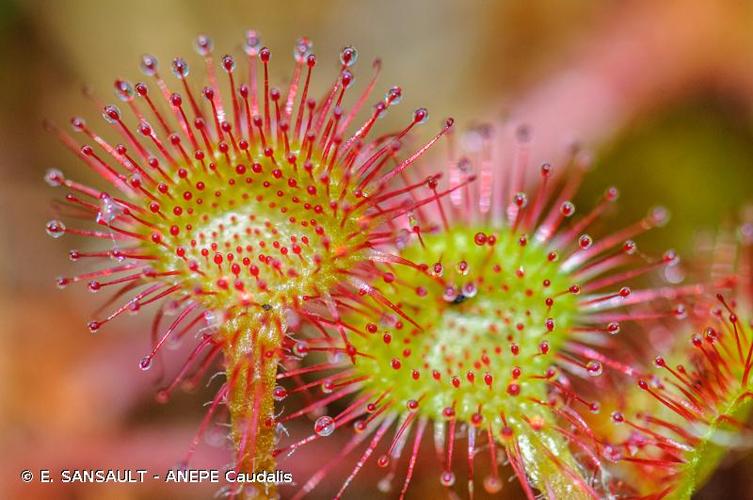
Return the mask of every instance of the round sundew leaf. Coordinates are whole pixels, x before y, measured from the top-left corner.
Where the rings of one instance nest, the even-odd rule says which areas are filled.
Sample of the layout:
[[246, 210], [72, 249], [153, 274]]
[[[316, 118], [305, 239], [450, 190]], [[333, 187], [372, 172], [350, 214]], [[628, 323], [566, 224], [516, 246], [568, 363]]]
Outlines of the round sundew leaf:
[[[357, 359], [355, 372], [369, 375], [368, 387], [378, 394], [389, 388], [391, 397], [398, 401], [421, 400], [419, 413], [439, 419], [445, 407], [454, 407], [458, 420], [467, 421], [482, 407], [482, 415], [488, 419], [498, 419], [501, 412], [514, 421], [548, 410], [531, 408], [531, 414], [525, 415], [528, 398], [546, 400], [550, 385], [543, 379], [553, 363], [552, 356], [541, 351], [558, 352], [564, 342], [577, 314], [576, 297], [567, 292], [573, 280], [547, 259], [547, 251], [533, 243], [522, 249], [512, 233], [501, 233], [492, 245], [475, 243], [472, 236], [477, 233], [494, 234], [489, 228], [459, 228], [446, 233], [423, 236], [423, 246], [416, 243], [402, 251], [401, 257], [426, 267], [426, 271], [403, 266], [394, 266], [394, 281], [379, 286], [420, 328], [395, 315], [384, 317], [376, 332], [365, 337], [353, 336], [351, 341], [356, 348], [370, 356]], [[360, 329], [367, 330], [361, 318], [354, 315], [343, 318]], [[546, 299], [559, 294], [551, 308], [546, 305]], [[553, 319], [555, 327], [551, 332], [546, 326], [547, 319]], [[489, 384], [484, 379], [486, 375], [492, 376]]]
[[[577, 297], [569, 291], [574, 279], [549, 257], [549, 249], [534, 242], [521, 246], [519, 237], [511, 232], [481, 226], [455, 228], [446, 232], [423, 235], [421, 244], [415, 242], [403, 249], [400, 256], [418, 266], [394, 266], [378, 286], [416, 325], [397, 315], [385, 315], [379, 325], [368, 323], [356, 314], [344, 315], [344, 322], [368, 334], [351, 336], [354, 348], [368, 355], [355, 358], [354, 377], [365, 377], [364, 390], [377, 395], [385, 393], [398, 409], [411, 400], [419, 403], [414, 411], [442, 426], [450, 414], [457, 422], [492, 430], [499, 443], [521, 459], [526, 480], [534, 488], [554, 494], [560, 498], [587, 498], [587, 493], [577, 484], [584, 481], [566, 439], [555, 430], [556, 416], [546, 404], [552, 389], [554, 355], [561, 350], [578, 316]], [[502, 427], [508, 427], [513, 437], [505, 439]]]
[[[637, 494], [662, 494], [663, 498], [688, 499], [703, 486], [719, 465], [726, 453], [735, 448], [751, 446], [751, 432], [747, 425], [753, 406], [748, 353], [753, 351], [753, 340], [745, 323], [738, 319], [733, 307], [722, 295], [717, 295], [718, 302], [711, 304], [698, 304], [697, 311], [720, 311], [698, 319], [702, 333], [690, 336], [680, 334], [668, 348], [668, 352], [655, 357], [654, 368], [641, 375], [617, 398], [622, 402], [606, 401], [610, 409], [615, 403], [625, 411], [612, 414], [612, 428], [604, 427], [597, 432], [624, 450], [624, 460], [615, 464], [615, 472], [632, 486]], [[723, 314], [718, 305], [719, 301], [726, 310]], [[614, 425], [622, 427], [618, 432]]]
[[[61, 206], [96, 229], [70, 227], [58, 220], [49, 221], [45, 230], [55, 239], [68, 234], [88, 236], [102, 243], [95, 251], [71, 251], [71, 260], [96, 259], [111, 266], [56, 280], [61, 288], [85, 280], [91, 292], [116, 288], [115, 298], [126, 302], [108, 316], [87, 323], [93, 333], [126, 311], [137, 313], [155, 301], [159, 308], [152, 326], [152, 350], [138, 365], [148, 371], [164, 345], [194, 333], [198, 342], [174, 380], [158, 392], [158, 400], [165, 403], [181, 381], [191, 385], [221, 357], [226, 378], [213, 401], [185, 460], [187, 464], [217, 407], [223, 404], [229, 409], [236, 468], [245, 471], [274, 471], [277, 434], [275, 405], [287, 392], [275, 382], [278, 366], [288, 355], [287, 343], [300, 317], [318, 306], [338, 310], [337, 293], [359, 293], [352, 281], [375, 260], [374, 245], [397, 246], [395, 223], [416, 207], [447, 194], [427, 193], [422, 183], [408, 186], [403, 175], [453, 126], [447, 119], [430, 141], [403, 156], [400, 146], [429, 115], [424, 107], [416, 110], [401, 131], [372, 133], [377, 119], [398, 100], [400, 89], [380, 99], [364, 120], [361, 111], [372, 95], [381, 64], [373, 63], [371, 82], [352, 100], [357, 50], [349, 46], [341, 51], [341, 67], [333, 83], [319, 99], [313, 97], [312, 72], [317, 63], [310, 40], [300, 38], [294, 49], [293, 74], [282, 91], [269, 84], [271, 51], [261, 45], [257, 32], [247, 31], [244, 50], [248, 56], [237, 60], [231, 55], [213, 59], [213, 41], [201, 34], [195, 48], [206, 64], [191, 64], [180, 56], [173, 59], [168, 71], [160, 71], [156, 57], [142, 55], [141, 66], [147, 82], [114, 81], [121, 107], [105, 105], [101, 116], [114, 133], [100, 133], [96, 126], [76, 117], [71, 120], [73, 134], [48, 122], [45, 127], [102, 179], [98, 185], [86, 187], [53, 168], [44, 177], [50, 186], [68, 190]], [[164, 316], [174, 316], [166, 330], [160, 331]], [[252, 495], [253, 486], [239, 485]], [[274, 487], [263, 493], [275, 495]]]

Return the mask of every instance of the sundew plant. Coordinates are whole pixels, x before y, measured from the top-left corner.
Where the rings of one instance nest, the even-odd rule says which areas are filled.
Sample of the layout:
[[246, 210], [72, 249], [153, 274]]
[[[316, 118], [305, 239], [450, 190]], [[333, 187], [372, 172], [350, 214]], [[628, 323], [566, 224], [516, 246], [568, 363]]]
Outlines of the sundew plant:
[[[246, 32], [242, 53], [218, 55], [209, 36], [198, 36], [194, 45], [203, 65], [178, 57], [163, 66], [151, 55], [141, 57], [142, 81], [114, 80], [115, 104], [99, 103], [103, 120], [95, 124], [76, 116], [65, 127], [49, 122], [46, 127], [98, 180], [87, 186], [66, 170], [49, 169], [45, 182], [65, 191], [46, 230], [50, 236], [82, 235], [93, 242], [68, 253], [85, 270], [57, 278], [60, 288], [80, 284], [107, 297], [105, 311], [88, 322], [90, 332], [106, 331], [109, 323], [125, 313], [153, 314], [152, 348], [136, 364], [148, 371], [170, 343], [194, 338], [193, 351], [156, 397], [165, 403], [180, 385], [192, 386], [217, 367], [225, 376], [180, 464], [187, 468], [208, 425], [226, 413], [235, 474], [275, 473], [301, 449], [312, 449], [328, 438], [343, 444], [324, 452], [314, 474], [287, 485], [257, 482], [231, 484], [221, 491], [236, 498], [317, 497], [324, 483], [337, 483], [335, 497], [344, 497], [365, 466], [382, 472], [383, 478], [369, 487], [395, 497], [406, 497], [415, 478], [429, 476], [452, 494], [470, 498], [480, 489], [500, 497], [513, 477], [527, 498], [619, 498], [633, 495], [689, 497], [714, 468], [727, 443], [742, 444], [750, 397], [753, 334], [740, 318], [738, 300], [722, 294], [703, 336], [693, 336], [692, 367], [674, 370], [660, 357], [655, 363], [674, 377], [667, 387], [625, 354], [624, 335], [640, 335], [658, 322], [680, 337], [689, 327], [688, 303], [697, 308], [709, 286], [676, 286], [661, 279], [680, 260], [672, 249], [657, 256], [638, 248], [643, 234], [667, 223], [667, 210], [649, 206], [626, 227], [609, 223], [620, 192], [611, 185], [590, 205], [576, 208], [573, 200], [591, 161], [576, 147], [562, 164], [531, 163], [532, 134], [520, 126], [510, 152], [497, 147], [502, 132], [488, 125], [455, 129], [453, 119], [429, 120], [428, 110], [400, 111], [401, 87], [379, 88], [380, 60], [373, 61], [363, 83], [355, 84], [357, 49], [344, 46], [326, 89], [316, 89], [311, 77], [319, 61], [308, 38], [296, 41], [290, 77], [278, 83], [269, 76], [273, 57], [254, 31]], [[635, 380], [644, 404], [640, 418], [615, 409], [610, 421], [632, 428], [590, 425], [627, 381]], [[405, 113], [405, 127], [385, 132], [377, 121], [387, 113]], [[433, 467], [416, 467], [427, 448], [434, 448]], [[723, 443], [703, 436], [726, 423]], [[634, 489], [624, 488], [630, 478], [643, 477]]]

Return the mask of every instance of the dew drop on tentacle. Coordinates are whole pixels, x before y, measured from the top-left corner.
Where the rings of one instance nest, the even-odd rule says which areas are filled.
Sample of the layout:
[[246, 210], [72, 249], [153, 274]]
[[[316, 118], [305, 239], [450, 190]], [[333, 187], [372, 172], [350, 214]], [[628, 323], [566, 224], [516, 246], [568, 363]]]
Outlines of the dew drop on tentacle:
[[461, 260], [461, 261], [457, 263], [456, 268], [457, 273], [462, 276], [467, 276], [470, 271], [470, 267], [467, 261], [465, 260]]
[[440, 484], [446, 487], [450, 487], [454, 485], [455, 481], [455, 474], [451, 471], [443, 471], [440, 475]]
[[129, 102], [133, 100], [135, 96], [135, 92], [133, 86], [127, 81], [117, 79], [114, 83], [115, 91], [116, 95], [121, 101], [125, 102]]
[[632, 240], [626, 240], [623, 245], [623, 252], [628, 255], [634, 255], [637, 250], [637, 244]]
[[309, 352], [308, 345], [305, 341], [299, 341], [294, 344], [292, 351], [295, 355], [302, 358], [306, 356]]
[[427, 109], [425, 108], [418, 108], [414, 113], [414, 122], [417, 124], [422, 124], [427, 122], [429, 117], [429, 113]]
[[140, 68], [143, 73], [147, 76], [153, 76], [157, 74], [159, 64], [157, 59], [153, 55], [145, 54], [141, 56], [140, 64]]
[[281, 401], [285, 399], [287, 397], [288, 393], [286, 389], [284, 387], [280, 386], [276, 386], [273, 390], [273, 399], [276, 401]]
[[173, 59], [171, 67], [172, 72], [175, 77], [181, 80], [189, 76], [190, 70], [188, 63], [181, 57], [177, 57]]
[[330, 394], [335, 391], [334, 390], [334, 384], [335, 383], [328, 379], [324, 380], [321, 384], [321, 389], [324, 394]]
[[671, 215], [669, 211], [666, 207], [662, 206], [656, 206], [651, 209], [647, 217], [649, 223], [653, 225], [653, 227], [661, 227], [665, 225], [670, 221]]
[[99, 210], [96, 215], [96, 222], [99, 224], [108, 225], [120, 215], [123, 213], [123, 208], [113, 200], [111, 196], [105, 192], [100, 195], [100, 201]]
[[483, 484], [485, 491], [491, 494], [497, 493], [502, 490], [503, 485], [502, 480], [498, 477], [492, 475], [484, 477]]
[[214, 48], [214, 44], [212, 39], [206, 35], [201, 34], [196, 37], [195, 43], [195, 49], [198, 54], [202, 56], [207, 56], [211, 54]]
[[575, 206], [572, 202], [568, 201], [564, 201], [560, 207], [560, 212], [563, 216], [568, 217], [572, 216], [575, 212]]
[[316, 419], [314, 426], [314, 432], [318, 435], [322, 437], [326, 437], [332, 434], [335, 430], [336, 424], [333, 418], [329, 416], [325, 415]]
[[152, 357], [148, 355], [142, 358], [139, 363], [139, 368], [144, 371], [148, 371], [151, 366], [152, 362]]
[[684, 319], [686, 318], [688, 314], [686, 306], [682, 304], [678, 304], [674, 307], [673, 312], [673, 314], [676, 319]]
[[86, 126], [86, 122], [83, 118], [79, 117], [73, 117], [70, 121], [71, 129], [75, 131], [76, 132], [82, 132], [84, 131]]
[[300, 37], [296, 42], [293, 51], [293, 56], [295, 61], [299, 63], [303, 63], [307, 61], [308, 56], [311, 55], [313, 48], [313, 42], [309, 39], [305, 37]]
[[235, 69], [236, 65], [235, 61], [233, 57], [229, 55], [225, 55], [222, 59], [222, 65], [224, 69], [228, 72], [233, 72]]
[[111, 124], [116, 124], [120, 118], [121, 113], [118, 107], [114, 105], [108, 105], [103, 108], [102, 116], [105, 120], [107, 122]]
[[588, 374], [593, 377], [600, 376], [603, 372], [603, 366], [601, 362], [597, 360], [589, 360], [586, 364], [586, 370]]
[[402, 99], [402, 92], [401, 87], [393, 86], [386, 93], [384, 99], [387, 105], [396, 105], [400, 103]]
[[602, 456], [611, 462], [615, 463], [621, 461], [623, 456], [622, 451], [617, 447], [608, 445], [603, 448]]
[[60, 170], [53, 168], [49, 168], [44, 175], [44, 179], [47, 184], [52, 187], [58, 187], [64, 184], [65, 179], [63, 174]]
[[591, 236], [587, 234], [584, 234], [579, 237], [578, 241], [578, 245], [581, 250], [586, 250], [590, 248], [593, 244], [593, 240]]
[[444, 270], [444, 266], [440, 263], [435, 263], [432, 267], [431, 271], [433, 276], [439, 277], [443, 276]]
[[442, 298], [447, 302], [453, 303], [451, 302], [453, 302], [457, 299], [459, 295], [456, 289], [453, 286], [449, 286], [445, 288]]
[[351, 46], [346, 46], [341, 52], [340, 57], [340, 61], [344, 66], [349, 67], [355, 64], [358, 58], [358, 53], [356, 49]]
[[243, 48], [245, 53], [250, 56], [257, 56], [261, 48], [261, 39], [258, 34], [255, 30], [247, 30], [245, 34], [244, 44]]
[[66, 227], [61, 221], [57, 220], [53, 220], [48, 222], [46, 226], [46, 231], [48, 235], [54, 238], [60, 238], [65, 232]]

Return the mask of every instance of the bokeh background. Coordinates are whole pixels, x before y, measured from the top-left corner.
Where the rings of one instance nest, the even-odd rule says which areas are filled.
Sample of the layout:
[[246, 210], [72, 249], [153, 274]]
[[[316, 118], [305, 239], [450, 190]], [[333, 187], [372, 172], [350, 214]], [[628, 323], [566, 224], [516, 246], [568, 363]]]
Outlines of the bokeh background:
[[[84, 326], [102, 300], [77, 287], [59, 292], [53, 277], [74, 272], [66, 251], [80, 243], [71, 239], [53, 240], [45, 235], [44, 223], [52, 217], [52, 191], [41, 179], [46, 168], [55, 167], [87, 179], [83, 168], [40, 126], [44, 117], [64, 125], [73, 114], [97, 122], [100, 112], [82, 90], [85, 85], [99, 100], [114, 100], [112, 82], [117, 77], [139, 79], [138, 56], [149, 51], [166, 63], [176, 55], [193, 56], [192, 42], [199, 32], [213, 36], [218, 53], [240, 51], [244, 29], [256, 28], [273, 52], [273, 77], [287, 81], [293, 43], [300, 34], [312, 38], [323, 68], [334, 68], [338, 50], [347, 43], [359, 48], [361, 80], [366, 80], [372, 58], [383, 58], [382, 88], [399, 83], [405, 90], [403, 104], [386, 118], [385, 127], [404, 123], [417, 105], [429, 107], [434, 123], [451, 114], [462, 128], [475, 123], [527, 123], [532, 129], [534, 159], [558, 162], [574, 139], [594, 153], [596, 168], [579, 197], [589, 203], [608, 185], [619, 185], [623, 198], [614, 223], [629, 222], [658, 202], [674, 214], [670, 226], [647, 237], [645, 246], [657, 252], [669, 247], [692, 259], [696, 234], [732, 220], [753, 196], [753, 2], [730, 0], [603, 1], [487, 0], [285, 1], [103, 0], [0, 1], [0, 498], [206, 498], [214, 494], [214, 485], [170, 490], [157, 483], [106, 488], [24, 485], [17, 476], [24, 468], [134, 467], [165, 470], [180, 461], [202, 417], [202, 404], [217, 385], [188, 394], [179, 394], [167, 405], [156, 404], [153, 394], [160, 383], [160, 369], [143, 374], [136, 365], [149, 346], [147, 318], [133, 317], [114, 323], [98, 335], [90, 335]], [[713, 499], [734, 491], [736, 498], [753, 498], [753, 461], [733, 455], [698, 497]], [[230, 459], [219, 427], [211, 429], [193, 464], [220, 467]], [[437, 472], [414, 480], [410, 497], [419, 498], [438, 492]], [[373, 497], [374, 478], [367, 471], [350, 491], [351, 498]], [[321, 458], [298, 452], [291, 467], [304, 478]], [[514, 481], [502, 491], [509, 499], [519, 496]]]

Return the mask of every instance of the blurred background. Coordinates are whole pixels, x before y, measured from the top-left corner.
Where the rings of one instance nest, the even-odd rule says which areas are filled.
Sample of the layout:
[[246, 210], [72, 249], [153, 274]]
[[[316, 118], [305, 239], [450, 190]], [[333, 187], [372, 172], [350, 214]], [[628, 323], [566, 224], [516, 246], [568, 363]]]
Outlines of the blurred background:
[[[574, 140], [592, 150], [596, 168], [578, 197], [588, 205], [609, 185], [619, 186], [623, 197], [614, 224], [632, 222], [654, 204], [664, 204], [674, 216], [669, 226], [646, 237], [644, 246], [655, 253], [671, 247], [692, 258], [696, 233], [734, 219], [745, 203], [753, 200], [753, 2], [729, 0], [637, 1], [574, 0], [561, 3], [542, 0], [471, 1], [429, 0], [371, 2], [347, 0], [266, 2], [248, 1], [110, 0], [0, 1], [0, 450], [0, 498], [158, 498], [166, 495], [197, 499], [212, 496], [215, 485], [168, 491], [159, 483], [111, 488], [24, 485], [17, 476], [23, 468], [131, 467], [167, 470], [182, 458], [203, 414], [201, 403], [211, 398], [217, 384], [190, 394], [177, 394], [167, 406], [156, 403], [153, 395], [160, 382], [160, 369], [143, 374], [136, 364], [150, 346], [148, 315], [120, 320], [94, 336], [84, 327], [104, 298], [92, 298], [82, 286], [59, 292], [53, 278], [75, 272], [66, 251], [81, 243], [67, 237], [56, 241], [45, 235], [44, 224], [52, 217], [51, 200], [56, 194], [41, 180], [45, 170], [53, 166], [88, 181], [85, 170], [40, 124], [45, 117], [62, 125], [75, 114], [99, 124], [99, 108], [81, 91], [85, 85], [98, 100], [114, 101], [112, 82], [117, 77], [139, 80], [138, 57], [148, 51], [167, 63], [176, 54], [192, 58], [194, 37], [201, 32], [214, 38], [217, 55], [240, 52], [244, 29], [255, 28], [273, 52], [272, 78], [287, 83], [294, 40], [302, 34], [311, 38], [322, 67], [335, 70], [338, 50], [348, 43], [360, 49], [356, 71], [362, 85], [370, 74], [370, 61], [380, 56], [384, 63], [379, 89], [401, 84], [405, 96], [402, 104], [385, 119], [385, 128], [407, 123], [415, 106], [429, 107], [433, 125], [452, 115], [461, 128], [481, 122], [530, 125], [535, 160], [559, 161]], [[731, 458], [697, 497], [713, 499], [734, 490], [739, 498], [753, 498], [752, 463]], [[220, 467], [229, 461], [221, 427], [210, 430], [193, 465]], [[409, 497], [421, 498], [440, 487], [434, 473], [414, 481]], [[315, 467], [302, 450], [290, 466], [304, 478]], [[349, 492], [352, 498], [373, 494], [374, 479], [361, 478]], [[519, 496], [514, 481], [502, 491], [509, 499]], [[320, 90], [332, 73], [320, 70]]]

